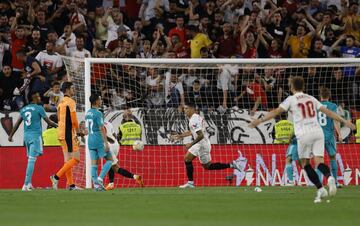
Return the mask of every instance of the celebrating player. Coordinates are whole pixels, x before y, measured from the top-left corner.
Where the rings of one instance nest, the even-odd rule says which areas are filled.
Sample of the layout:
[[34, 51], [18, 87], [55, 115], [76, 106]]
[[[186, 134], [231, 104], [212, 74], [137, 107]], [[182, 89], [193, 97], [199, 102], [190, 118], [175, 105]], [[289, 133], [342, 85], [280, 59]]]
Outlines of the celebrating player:
[[119, 168], [121, 167], [117, 164], [118, 162], [118, 158], [117, 158], [119, 150], [120, 147], [118, 142], [115, 137], [116, 137], [112, 124], [109, 122], [105, 122], [104, 124], [106, 131], [107, 141], [109, 144], [110, 150], [112, 157], [113, 161], [112, 162], [112, 167], [109, 171], [108, 173], [109, 179], [109, 183], [106, 187], [106, 190], [113, 190], [114, 188], [114, 182], [115, 172], [127, 178], [129, 178], [133, 179], [142, 187], [144, 186], [143, 183], [142, 179], [140, 175], [133, 174], [127, 170], [123, 168]]
[[57, 109], [58, 115], [58, 122], [59, 126], [58, 131], [58, 138], [61, 144], [63, 152], [64, 158], [64, 164], [60, 170], [54, 175], [50, 176], [50, 180], [52, 181], [52, 185], [55, 190], [58, 188], [58, 182], [59, 178], [65, 174], [67, 181], [67, 185], [69, 186], [69, 190], [77, 190], [81, 189], [74, 185], [72, 172], [72, 168], [80, 162], [79, 144], [78, 143], [77, 135], [85, 135], [83, 131], [81, 133], [79, 130], [79, 126], [78, 121], [76, 115], [76, 106], [75, 101], [71, 98], [74, 94], [74, 88], [72, 82], [64, 82], [62, 86], [62, 92], [64, 93], [64, 97], [59, 104]]
[[26, 170], [26, 175], [24, 184], [22, 188], [23, 191], [30, 191], [33, 189], [32, 182], [32, 178], [34, 167], [37, 157], [43, 155], [42, 136], [42, 131], [41, 118], [43, 118], [50, 126], [57, 127], [57, 124], [52, 121], [47, 117], [44, 108], [38, 104], [42, 101], [41, 100], [39, 93], [30, 93], [28, 96], [29, 104], [20, 110], [20, 116], [17, 121], [15, 125], [8, 138], [11, 143], [13, 140], [13, 136], [19, 127], [23, 120], [24, 122], [24, 141], [26, 148], [27, 152], [28, 162]]
[[[107, 173], [110, 169], [113, 161], [111, 153], [109, 150], [109, 144], [107, 141], [106, 128], [105, 130], [104, 124], [103, 113], [98, 110], [102, 103], [100, 96], [96, 94], [91, 94], [89, 100], [91, 104], [91, 109], [87, 111], [85, 118], [89, 135], [88, 140], [88, 146], [90, 154], [91, 162], [91, 172], [93, 184], [95, 189], [100, 191], [105, 190], [103, 183], [103, 179]], [[105, 158], [106, 162], [103, 166], [99, 176], [97, 175], [98, 165], [98, 160], [101, 158]]]
[[[322, 128], [324, 133], [325, 143], [325, 149], [328, 154], [330, 158], [330, 167], [332, 174], [332, 175], [335, 179], [335, 180], [337, 184], [337, 174], [338, 168], [336, 160], [336, 144], [334, 136], [334, 127], [337, 133], [339, 142], [342, 142], [342, 137], [340, 131], [340, 123], [336, 121], [334, 123], [333, 119], [326, 117], [326, 115], [321, 112], [319, 112], [318, 116], [319, 122]], [[322, 88], [320, 91], [321, 104], [328, 109], [333, 112], [337, 112], [337, 106], [336, 104], [329, 101], [330, 96], [331, 94], [329, 89], [327, 88]], [[321, 178], [319, 174], [318, 173], [319, 178]]]
[[257, 119], [250, 123], [250, 127], [255, 127], [260, 124], [271, 119], [284, 112], [289, 111], [293, 114], [294, 120], [295, 133], [298, 143], [298, 152], [302, 167], [304, 168], [310, 180], [318, 189], [314, 202], [317, 203], [322, 201], [320, 200], [329, 194], [320, 181], [318, 176], [313, 168], [310, 164], [310, 158], [313, 154], [316, 167], [328, 178], [329, 191], [330, 195], [335, 195], [337, 189], [335, 179], [331, 176], [330, 171], [328, 166], [324, 164], [324, 135], [320, 125], [317, 119], [317, 110], [322, 112], [334, 120], [342, 122], [350, 128], [355, 129], [355, 125], [348, 121], [347, 121], [325, 107], [314, 97], [303, 93], [304, 87], [304, 79], [301, 77], [292, 77], [290, 83], [290, 88], [293, 95], [289, 97], [283, 102], [282, 102], [278, 108], [270, 112], [262, 118]]
[[194, 140], [190, 143], [184, 144], [188, 150], [185, 155], [185, 163], [188, 180], [188, 182], [180, 186], [180, 188], [195, 188], [193, 177], [193, 166], [192, 162], [197, 156], [204, 169], [209, 170], [218, 170], [230, 168], [234, 168], [241, 171], [241, 168], [239, 160], [235, 160], [230, 163], [212, 163], [210, 154], [211, 148], [210, 140], [208, 138], [205, 126], [205, 121], [200, 115], [195, 113], [195, 105], [191, 103], [184, 106], [184, 112], [189, 119], [189, 125], [190, 131], [187, 131], [180, 134], [171, 135], [171, 139], [175, 140], [179, 140], [185, 137], [189, 136], [193, 136]]

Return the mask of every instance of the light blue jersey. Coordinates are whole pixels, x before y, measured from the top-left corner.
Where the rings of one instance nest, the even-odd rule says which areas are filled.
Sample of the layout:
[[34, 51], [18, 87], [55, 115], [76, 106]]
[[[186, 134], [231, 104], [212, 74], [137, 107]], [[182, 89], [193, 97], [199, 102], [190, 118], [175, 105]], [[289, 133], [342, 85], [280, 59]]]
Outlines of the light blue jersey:
[[[336, 144], [334, 134], [334, 123], [333, 119], [327, 117], [324, 113], [320, 112], [318, 114], [318, 120], [323, 130], [325, 141], [325, 148], [327, 152], [330, 156], [334, 156], [336, 153]], [[321, 101], [321, 104], [327, 108], [327, 109], [336, 113], [337, 105], [331, 102], [327, 101]]]
[[291, 139], [291, 140], [286, 153], [286, 157], [292, 157], [290, 158], [294, 161], [298, 161], [299, 159], [298, 153], [298, 149], [297, 140], [295, 136]]
[[88, 146], [90, 151], [91, 159], [94, 160], [100, 158], [105, 157], [106, 153], [105, 152], [104, 142], [103, 140], [101, 128], [104, 124], [103, 114], [98, 110], [94, 108], [91, 108], [86, 114], [85, 118], [87, 126], [89, 136], [88, 137]]
[[24, 122], [24, 141], [27, 151], [27, 155], [30, 156], [36, 157], [37, 156], [42, 155], [43, 151], [42, 144], [42, 126], [41, 119], [46, 117], [45, 109], [41, 106], [36, 104], [30, 104], [20, 109], [20, 114]]

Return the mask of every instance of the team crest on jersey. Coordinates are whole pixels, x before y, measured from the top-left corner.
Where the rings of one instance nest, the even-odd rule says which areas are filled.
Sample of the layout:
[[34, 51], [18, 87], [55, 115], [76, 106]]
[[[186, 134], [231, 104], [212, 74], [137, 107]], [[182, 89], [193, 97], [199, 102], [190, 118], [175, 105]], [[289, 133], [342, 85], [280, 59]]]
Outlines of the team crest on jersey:
[[196, 123], [191, 126], [195, 129], [196, 128], [198, 128], [198, 123]]

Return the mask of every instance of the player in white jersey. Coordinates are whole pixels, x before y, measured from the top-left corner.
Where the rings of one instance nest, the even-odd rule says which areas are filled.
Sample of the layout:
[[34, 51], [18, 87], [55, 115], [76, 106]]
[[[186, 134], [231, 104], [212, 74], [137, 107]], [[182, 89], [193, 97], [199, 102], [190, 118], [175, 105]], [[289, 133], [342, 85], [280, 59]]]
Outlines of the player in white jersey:
[[233, 168], [241, 171], [241, 163], [239, 159], [235, 160], [230, 163], [211, 163], [211, 146], [210, 141], [208, 138], [205, 126], [205, 121], [199, 114], [195, 113], [195, 106], [192, 104], [188, 104], [184, 106], [184, 111], [186, 115], [189, 119], [189, 126], [190, 130], [182, 133], [173, 135], [170, 137], [174, 140], [179, 140], [185, 137], [189, 136], [193, 136], [194, 140], [190, 143], [184, 144], [188, 150], [185, 155], [185, 163], [188, 180], [186, 184], [180, 186], [180, 188], [195, 188], [193, 177], [193, 166], [192, 162], [197, 156], [204, 169], [209, 170], [218, 170], [230, 168]]
[[140, 175], [133, 174], [127, 170], [123, 168], [121, 168], [118, 164], [118, 155], [120, 146], [116, 138], [116, 134], [114, 131], [112, 124], [109, 122], [105, 122], [104, 125], [106, 130], [107, 138], [109, 145], [109, 146], [113, 161], [112, 163], [112, 167], [109, 171], [108, 173], [109, 179], [109, 183], [106, 187], [106, 190], [113, 190], [114, 188], [114, 177], [115, 172], [127, 178], [129, 178], [134, 179], [142, 188], [144, 185], [142, 179]]
[[347, 121], [325, 107], [314, 97], [304, 93], [304, 79], [301, 77], [293, 77], [290, 81], [290, 88], [293, 95], [289, 97], [283, 102], [282, 102], [278, 108], [270, 112], [262, 118], [254, 120], [250, 125], [250, 127], [255, 127], [261, 123], [271, 119], [284, 112], [289, 111], [292, 113], [294, 122], [295, 135], [298, 141], [298, 153], [301, 160], [301, 164], [308, 176], [310, 180], [318, 189], [314, 202], [317, 203], [322, 201], [320, 200], [328, 195], [328, 191], [324, 188], [312, 166], [310, 164], [310, 158], [313, 156], [316, 168], [328, 178], [329, 191], [330, 195], [336, 195], [336, 185], [334, 177], [332, 177], [328, 166], [324, 164], [324, 136], [320, 125], [317, 118], [317, 111], [321, 111], [329, 117], [335, 120], [343, 123], [350, 128], [355, 129], [355, 126], [349, 121]]

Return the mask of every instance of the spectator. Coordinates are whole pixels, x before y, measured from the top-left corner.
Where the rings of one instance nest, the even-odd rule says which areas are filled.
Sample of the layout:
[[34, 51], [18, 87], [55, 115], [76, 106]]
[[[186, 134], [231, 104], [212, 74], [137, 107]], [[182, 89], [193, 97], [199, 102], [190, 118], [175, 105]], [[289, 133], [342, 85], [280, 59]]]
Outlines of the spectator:
[[227, 109], [232, 102], [233, 98], [233, 93], [236, 91], [237, 87], [237, 82], [239, 71], [238, 67], [236, 66], [228, 65], [224, 65], [220, 70], [220, 72], [218, 76], [216, 88], [217, 88], [216, 92], [214, 92], [215, 100], [214, 99], [215, 104], [215, 108], [216, 107], [220, 106], [220, 109], [223, 110]]
[[190, 90], [187, 93], [187, 98], [186, 98], [190, 103], [194, 103], [198, 109], [203, 110], [206, 106], [206, 95], [205, 88], [201, 86], [201, 84], [200, 80], [196, 79], [193, 83]]
[[[18, 51], [24, 48], [27, 42], [26, 35], [24, 27], [19, 25], [17, 27], [15, 22], [14, 21], [11, 30], [11, 36], [12, 44], [11, 53], [13, 57], [12, 58], [12, 63], [11, 65], [14, 71], [21, 71], [24, 67], [23, 62], [15, 57], [17, 52]], [[17, 19], [13, 20], [16, 21], [16, 20]]]
[[170, 107], [177, 108], [180, 112], [185, 104], [185, 99], [183, 86], [181, 82], [179, 81], [178, 76], [178, 71], [174, 69], [171, 70], [165, 73], [165, 82], [164, 86], [165, 94], [165, 101], [166, 107]]
[[252, 23], [251, 21], [242, 31], [240, 37], [241, 50], [241, 54], [243, 58], [257, 58], [257, 50], [259, 43], [259, 37], [255, 39], [255, 36], [253, 32], [249, 30], [251, 29], [249, 28], [254, 28]]
[[138, 56], [137, 54], [137, 58], [152, 58], [151, 45], [150, 41], [148, 40], [144, 40], [143, 43], [142, 47], [141, 47]]
[[200, 58], [200, 49], [204, 47], [211, 48], [212, 42], [209, 38], [209, 37], [202, 33], [200, 33], [199, 28], [195, 26], [189, 26], [188, 28], [190, 36], [191, 36], [190, 46], [191, 54], [191, 58]]
[[45, 46], [45, 43], [42, 37], [41, 38], [41, 34], [40, 30], [33, 30], [31, 36], [31, 38], [28, 43], [27, 48], [30, 51], [26, 54], [33, 57], [37, 56], [37, 55], [40, 51], [44, 50]]
[[156, 107], [154, 108], [161, 107], [164, 103], [164, 92], [163, 81], [161, 77], [158, 73], [158, 69], [153, 68], [149, 68], [147, 71], [148, 74], [145, 81], [146, 85], [147, 94], [146, 101], [148, 107]]
[[63, 40], [62, 44], [65, 52], [63, 53], [65, 53], [67, 49], [72, 49], [76, 47], [76, 37], [74, 33], [73, 34], [71, 25], [66, 25], [64, 28], [64, 33], [60, 36], [60, 40]]
[[22, 86], [18, 89], [14, 89], [14, 95], [19, 95], [25, 91], [26, 90], [30, 91], [26, 93], [36, 93], [42, 94], [44, 93], [46, 77], [46, 71], [42, 69], [41, 64], [34, 57], [28, 56], [27, 57], [26, 52], [23, 48], [23, 50], [19, 50], [16, 54], [16, 56], [19, 60], [23, 62], [26, 74], [24, 78], [24, 82]]
[[[267, 57], [272, 58], [282, 58], [286, 55], [282, 49], [282, 44], [280, 40], [276, 38], [273, 38], [267, 31], [262, 28], [261, 28], [258, 35], [259, 39], [263, 46], [267, 51]], [[268, 40], [272, 40], [270, 42], [271, 44], [269, 45], [267, 40], [265, 40], [264, 36], [266, 36]]]
[[44, 93], [44, 96], [49, 98], [48, 104], [44, 104], [44, 107], [46, 111], [51, 112], [55, 112], [57, 111], [57, 107], [64, 95], [60, 90], [60, 83], [58, 82], [54, 82], [49, 90]]
[[52, 41], [47, 41], [46, 46], [46, 50], [40, 52], [36, 57], [36, 59], [40, 62], [41, 66], [45, 69], [47, 73], [46, 72], [47, 78], [46, 76], [47, 81], [46, 81], [49, 88], [52, 82], [58, 79], [58, 74], [62, 68], [63, 65], [61, 57], [54, 51], [55, 49], [55, 45]]
[[84, 38], [83, 36], [79, 36], [77, 37], [76, 38], [76, 47], [74, 48], [67, 48], [66, 51], [66, 55], [69, 56], [83, 59], [85, 58], [89, 58], [91, 57], [91, 53], [88, 50], [84, 49]]
[[110, 15], [112, 8], [108, 8], [106, 11], [106, 14], [104, 8], [101, 6], [97, 6], [95, 12], [95, 23], [96, 27], [95, 36], [96, 39], [101, 40], [101, 41], [104, 46], [108, 39], [108, 26], [113, 23], [113, 20], [111, 16]]
[[[41, 35], [39, 36], [44, 37], [46, 37], [48, 31], [53, 29], [53, 27], [49, 24], [46, 21], [46, 12], [40, 9], [36, 13], [36, 19], [35, 21], [31, 19], [30, 22], [31, 24], [35, 24], [34, 25], [35, 30], [39, 30]], [[32, 8], [31, 4], [29, 4], [31, 8]]]
[[79, 11], [79, 8], [75, 0], [71, 0], [71, 1], [68, 8], [70, 12], [70, 24], [72, 28], [72, 31], [79, 33], [81, 33], [85, 31], [86, 29], [86, 23], [84, 15]]
[[[360, 21], [360, 16], [358, 12], [358, 9], [359, 5], [357, 1], [351, 1], [353, 2], [348, 1], [344, 1], [343, 3], [342, 1], [343, 12], [342, 21], [345, 26], [344, 34], [353, 36], [355, 40], [360, 41], [359, 25], [358, 25]], [[348, 8], [347, 6], [346, 4], [348, 4]]]
[[326, 58], [327, 56], [327, 52], [323, 50], [323, 40], [320, 38], [316, 38], [313, 42], [313, 44], [309, 53], [308, 57], [311, 58]]
[[187, 46], [186, 33], [186, 29], [184, 27], [184, 20], [183, 16], [179, 15], [176, 18], [176, 27], [172, 28], [169, 32], [169, 38], [171, 38], [174, 36], [172, 35], [177, 35], [177, 36], [182, 44], [182, 46], [186, 47]]
[[286, 32], [284, 24], [282, 23], [281, 8], [277, 8], [268, 15], [266, 19], [267, 19], [266, 22], [267, 25], [266, 29], [271, 36], [272, 37], [282, 41], [283, 42], [284, 41], [286, 36]]
[[305, 19], [301, 21], [304, 22], [308, 28], [309, 28], [310, 32], [306, 33], [306, 29], [304, 25], [301, 24], [297, 26], [296, 35], [290, 35], [291, 30], [288, 26], [284, 45], [284, 50], [287, 50], [288, 45], [290, 48], [290, 54], [292, 58], [305, 58], [308, 56], [311, 45], [311, 40], [315, 33], [315, 30], [311, 24]]
[[12, 70], [11, 66], [7, 65], [4, 65], [1, 72], [0, 73], [0, 109], [13, 110], [18, 110], [24, 106], [24, 100], [22, 96], [21, 95], [13, 96], [13, 92], [14, 90], [22, 85], [22, 81], [21, 78], [20, 73]]
[[7, 63], [12, 63], [10, 62], [2, 62], [8, 60], [4, 58], [5, 56], [9, 57], [9, 55], [10, 45], [8, 43], [2, 42], [0, 39], [0, 71], [2, 71], [3, 65], [5, 65]]
[[253, 78], [250, 77], [250, 78], [243, 81], [243, 85], [239, 95], [235, 98], [235, 101], [238, 102], [242, 101], [244, 106], [244, 102], [245, 103], [245, 107], [250, 107], [250, 115], [253, 116], [256, 112], [258, 110], [265, 110], [267, 107], [267, 99], [266, 94], [264, 90], [260, 84], [256, 82], [256, 76], [253, 76]]
[[235, 48], [232, 47], [236, 45], [236, 42], [232, 35], [232, 28], [230, 24], [231, 23], [225, 23], [223, 26], [223, 35], [216, 41], [214, 49], [218, 50], [217, 51], [217, 58], [229, 58], [235, 55]]

